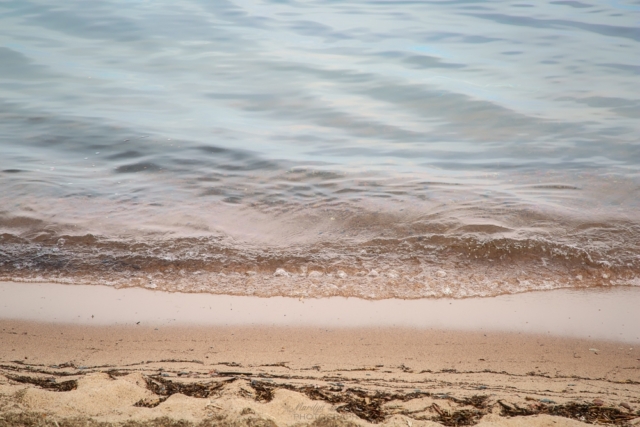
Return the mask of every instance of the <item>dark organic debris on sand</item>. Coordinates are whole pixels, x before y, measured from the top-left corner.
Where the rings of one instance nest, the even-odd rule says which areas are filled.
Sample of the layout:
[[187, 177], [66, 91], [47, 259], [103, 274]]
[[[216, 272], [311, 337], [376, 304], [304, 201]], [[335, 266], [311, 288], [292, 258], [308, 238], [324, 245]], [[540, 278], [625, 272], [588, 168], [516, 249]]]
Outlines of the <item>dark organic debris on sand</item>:
[[148, 389], [158, 395], [167, 397], [177, 393], [192, 397], [201, 398], [206, 398], [215, 396], [220, 389], [227, 383], [232, 381], [209, 382], [205, 383], [194, 382], [188, 383], [174, 382], [166, 379], [158, 375], [154, 376], [149, 376], [145, 377]]
[[57, 391], [64, 392], [73, 390], [77, 389], [77, 380], [70, 380], [61, 382], [57, 382], [54, 378], [39, 378], [24, 376], [20, 376], [6, 375], [8, 379], [21, 383], [30, 384], [35, 385], [41, 388], [53, 391]]
[[574, 419], [591, 424], [603, 424], [624, 425], [640, 415], [628, 412], [624, 412], [616, 408], [594, 404], [569, 402], [571, 403], [560, 405], [555, 404], [549, 405], [543, 403], [531, 404], [524, 408], [515, 404], [508, 404], [500, 400], [498, 402], [502, 409], [501, 415], [506, 416], [525, 416], [543, 414], [558, 416]]
[[[635, 412], [629, 403], [612, 405], [596, 399], [590, 402], [571, 402], [558, 404], [550, 399], [537, 399], [527, 397], [525, 402], [512, 402], [510, 398], [496, 400], [487, 395], [475, 395], [464, 397], [456, 397], [446, 393], [433, 393], [416, 389], [409, 391], [396, 390], [392, 391], [372, 390], [351, 385], [346, 381], [337, 385], [334, 378], [323, 377], [324, 383], [293, 382], [289, 380], [278, 382], [268, 379], [251, 378], [243, 374], [226, 378], [203, 381], [186, 381], [182, 378], [167, 378], [157, 374], [143, 375], [147, 388], [155, 395], [137, 402], [133, 406], [152, 408], [158, 406], [172, 395], [179, 393], [193, 398], [219, 398], [224, 392], [225, 386], [236, 381], [243, 381], [254, 390], [242, 396], [264, 403], [272, 401], [278, 389], [290, 390], [304, 395], [312, 400], [321, 401], [333, 405], [338, 413], [350, 415], [339, 423], [346, 426], [350, 423], [346, 418], [359, 419], [372, 423], [380, 423], [395, 415], [402, 415], [415, 420], [434, 421], [447, 427], [470, 426], [478, 424], [483, 417], [498, 410], [502, 416], [515, 417], [538, 415], [548, 415], [569, 418], [586, 423], [625, 426], [640, 415], [640, 411]], [[16, 368], [3, 375], [11, 381], [28, 384], [51, 391], [64, 392], [75, 390], [78, 386], [77, 380], [57, 381], [55, 377], [34, 376], [30, 370], [28, 375], [16, 375], [21, 369]], [[127, 423], [127, 427], [144, 427], [154, 425], [170, 427], [198, 427], [237, 426], [244, 425], [221, 415], [199, 424], [172, 421], [165, 419], [149, 424], [142, 422]], [[27, 426], [43, 426], [31, 422], [27, 414], [21, 418], [15, 415], [0, 415], [0, 427]], [[106, 427], [118, 424], [90, 422], [83, 418], [82, 423], [71, 420], [58, 421], [58, 427], [73, 427], [82, 425], [88, 427]], [[423, 398], [426, 404], [423, 410], [413, 412], [395, 404]], [[275, 426], [272, 421], [255, 416], [250, 426]], [[105, 372], [113, 379], [131, 373], [110, 368]], [[315, 420], [311, 426], [337, 426], [335, 417], [330, 424], [323, 424], [322, 418]]]
[[[266, 402], [272, 400], [275, 389], [283, 388], [299, 392], [304, 394], [313, 400], [320, 400], [336, 405], [336, 410], [341, 413], [351, 413], [364, 420], [374, 423], [380, 423], [393, 414], [385, 411], [382, 405], [394, 400], [405, 401], [432, 395], [427, 392], [416, 392], [404, 394], [378, 393], [368, 393], [362, 390], [354, 389], [349, 389], [337, 391], [329, 387], [305, 386], [296, 386], [288, 384], [276, 384], [257, 381], [251, 381], [251, 385], [256, 392], [256, 400]], [[498, 400], [503, 416], [524, 416], [544, 414], [568, 418], [592, 424], [626, 425], [630, 421], [640, 415], [612, 407], [604, 407], [593, 404], [569, 403], [560, 405], [556, 404], [550, 405], [542, 403], [531, 404], [526, 408]], [[431, 406], [436, 416], [412, 416], [417, 419], [435, 421], [448, 427], [463, 426], [471, 426], [477, 424], [481, 418], [491, 412], [494, 405], [489, 403], [489, 396], [483, 395], [476, 395], [462, 399], [448, 396], [443, 397], [463, 406], [470, 406], [475, 409], [445, 410], [434, 402]]]

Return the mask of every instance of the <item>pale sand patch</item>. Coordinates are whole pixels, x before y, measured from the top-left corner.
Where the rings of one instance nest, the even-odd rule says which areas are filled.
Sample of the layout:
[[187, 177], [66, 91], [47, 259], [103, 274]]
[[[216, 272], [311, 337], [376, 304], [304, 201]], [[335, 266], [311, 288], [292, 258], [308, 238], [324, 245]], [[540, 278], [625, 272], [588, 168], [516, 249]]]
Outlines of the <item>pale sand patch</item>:
[[609, 287], [582, 289], [565, 289], [509, 295], [488, 298], [399, 300], [391, 299], [374, 301], [339, 297], [316, 299], [285, 298], [281, 297], [265, 298], [206, 294], [169, 293], [136, 288], [116, 289], [104, 286], [66, 285], [51, 283], [24, 283], [0, 282], [0, 318], [48, 322], [103, 325], [124, 324], [136, 324], [160, 326], [179, 325], [239, 326], [247, 325], [339, 327], [348, 328], [373, 327], [399, 327], [427, 329], [504, 331], [622, 341], [640, 346], [640, 312], [637, 308], [640, 303], [640, 287]]

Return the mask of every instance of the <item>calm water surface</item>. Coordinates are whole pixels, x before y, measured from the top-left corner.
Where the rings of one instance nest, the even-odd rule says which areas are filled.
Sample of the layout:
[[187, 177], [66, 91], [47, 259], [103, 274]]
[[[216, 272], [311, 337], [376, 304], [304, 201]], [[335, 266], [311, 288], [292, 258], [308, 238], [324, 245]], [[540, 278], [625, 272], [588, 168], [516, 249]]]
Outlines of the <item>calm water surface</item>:
[[0, 1], [0, 280], [52, 281], [257, 296], [459, 297], [492, 295], [562, 287], [640, 285], [640, 1], [546, 1], [542, 2], [456, 1], [63, 1]]

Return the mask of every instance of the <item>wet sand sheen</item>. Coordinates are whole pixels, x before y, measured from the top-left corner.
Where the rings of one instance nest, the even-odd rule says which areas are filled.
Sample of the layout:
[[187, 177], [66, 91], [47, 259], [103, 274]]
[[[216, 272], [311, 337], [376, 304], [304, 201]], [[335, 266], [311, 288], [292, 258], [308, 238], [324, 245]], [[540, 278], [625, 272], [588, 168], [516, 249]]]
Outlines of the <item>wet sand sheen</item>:
[[424, 329], [463, 330], [484, 330], [531, 333], [636, 343], [640, 343], [640, 312], [636, 309], [640, 298], [640, 288], [624, 287], [536, 292], [487, 298], [398, 300], [392, 299], [371, 301], [354, 298], [339, 298], [305, 299], [277, 297], [265, 298], [204, 294], [170, 293], [133, 288], [117, 289], [101, 286], [65, 285], [50, 283], [22, 283], [0, 282], [0, 317], [7, 319], [93, 325], [133, 325], [139, 322], [144, 325], [259, 326], [320, 326], [350, 328], [373, 327], [404, 327]]

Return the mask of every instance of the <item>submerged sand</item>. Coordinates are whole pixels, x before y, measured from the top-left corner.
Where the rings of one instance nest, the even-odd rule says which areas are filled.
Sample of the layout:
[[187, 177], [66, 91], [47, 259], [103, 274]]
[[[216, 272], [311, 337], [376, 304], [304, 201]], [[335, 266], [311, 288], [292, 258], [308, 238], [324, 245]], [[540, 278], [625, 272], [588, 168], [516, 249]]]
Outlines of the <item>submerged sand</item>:
[[45, 323], [0, 319], [0, 425], [91, 425], [103, 422], [119, 424], [174, 425], [177, 421], [202, 425], [273, 426], [383, 425], [388, 426], [462, 425], [499, 426], [576, 426], [591, 423], [624, 425], [638, 423], [640, 414], [640, 349], [627, 343], [512, 333], [433, 330], [399, 327], [358, 328], [263, 326], [94, 326]]

